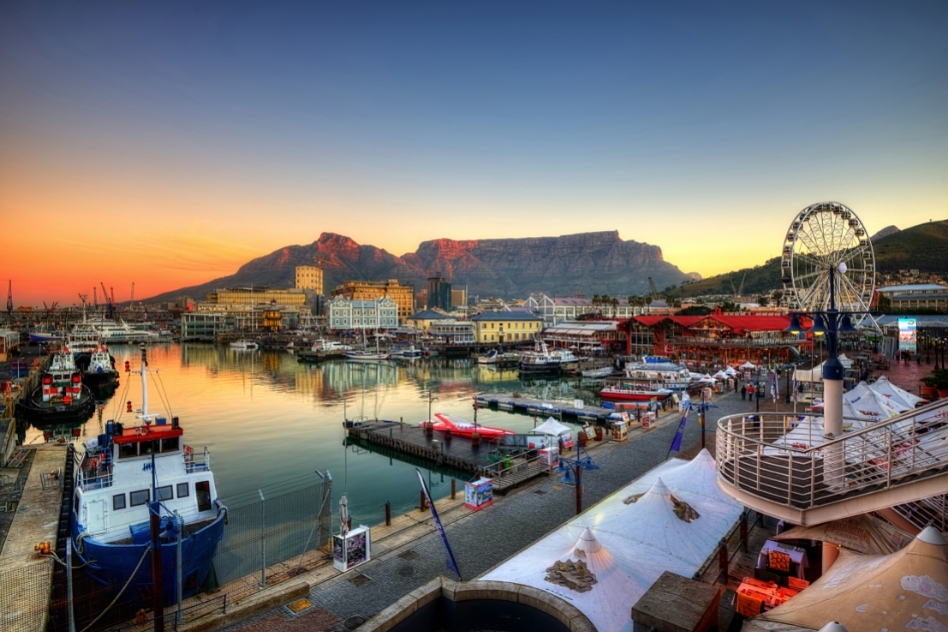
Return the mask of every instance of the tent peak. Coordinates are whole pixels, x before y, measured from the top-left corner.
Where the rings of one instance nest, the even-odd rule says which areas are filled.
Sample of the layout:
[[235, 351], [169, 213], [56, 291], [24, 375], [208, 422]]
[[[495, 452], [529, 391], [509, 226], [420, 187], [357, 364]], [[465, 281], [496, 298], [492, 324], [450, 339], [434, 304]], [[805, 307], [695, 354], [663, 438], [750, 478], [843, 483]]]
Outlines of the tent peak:
[[580, 535], [574, 546], [574, 550], [580, 550], [589, 553], [594, 553], [601, 550], [602, 546], [590, 529], [587, 527]]
[[931, 544], [943, 546], [948, 543], [940, 532], [932, 526], [929, 525], [918, 534], [917, 538], [918, 540]]

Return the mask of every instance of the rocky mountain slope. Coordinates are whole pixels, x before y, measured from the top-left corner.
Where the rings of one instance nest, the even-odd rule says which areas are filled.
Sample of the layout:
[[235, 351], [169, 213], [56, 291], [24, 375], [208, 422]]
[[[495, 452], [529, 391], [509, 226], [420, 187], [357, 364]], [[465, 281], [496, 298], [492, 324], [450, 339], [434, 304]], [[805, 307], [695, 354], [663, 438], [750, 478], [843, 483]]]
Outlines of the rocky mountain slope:
[[649, 293], [648, 278], [652, 277], [658, 288], [676, 285], [688, 277], [674, 265], [664, 261], [660, 247], [619, 238], [618, 230], [551, 237], [457, 241], [446, 239], [423, 242], [415, 252], [398, 257], [374, 246], [358, 244], [346, 236], [325, 232], [312, 244], [286, 247], [247, 263], [233, 275], [216, 279], [204, 284], [167, 292], [148, 300], [167, 301], [185, 295], [201, 300], [206, 292], [222, 287], [267, 286], [277, 288], [293, 287], [296, 265], [313, 265], [318, 257], [324, 270], [324, 285], [327, 292], [347, 280], [397, 280], [415, 285], [416, 292], [423, 289], [429, 274], [440, 274], [456, 287], [467, 287], [470, 295], [524, 298], [532, 292], [543, 292], [553, 296], [572, 296], [578, 291], [588, 296], [603, 294], [622, 297]]

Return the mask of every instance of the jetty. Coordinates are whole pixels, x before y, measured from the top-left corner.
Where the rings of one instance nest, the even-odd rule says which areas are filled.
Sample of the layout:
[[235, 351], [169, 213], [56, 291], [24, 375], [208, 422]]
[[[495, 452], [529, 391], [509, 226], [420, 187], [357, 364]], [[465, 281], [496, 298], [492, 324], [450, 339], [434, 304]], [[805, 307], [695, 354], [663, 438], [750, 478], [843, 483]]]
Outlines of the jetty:
[[377, 420], [373, 421], [346, 422], [347, 433], [350, 441], [371, 451], [386, 453], [401, 460], [420, 461], [425, 467], [436, 466], [457, 471], [471, 479], [479, 475], [491, 478], [494, 492], [502, 494], [525, 481], [555, 471], [547, 465], [541, 463], [536, 450], [510, 448], [493, 441], [483, 440], [476, 446], [471, 439], [435, 431], [428, 435], [424, 428], [395, 421]]
[[[575, 400], [571, 402], [543, 400], [525, 396], [515, 393], [486, 393], [475, 396], [479, 407], [489, 407], [536, 416], [560, 416], [564, 419], [581, 422], [605, 423], [609, 417], [617, 412], [617, 408], [608, 408], [583, 404], [582, 400]], [[637, 406], [644, 409], [648, 409], [648, 402], [622, 402], [625, 409]]]

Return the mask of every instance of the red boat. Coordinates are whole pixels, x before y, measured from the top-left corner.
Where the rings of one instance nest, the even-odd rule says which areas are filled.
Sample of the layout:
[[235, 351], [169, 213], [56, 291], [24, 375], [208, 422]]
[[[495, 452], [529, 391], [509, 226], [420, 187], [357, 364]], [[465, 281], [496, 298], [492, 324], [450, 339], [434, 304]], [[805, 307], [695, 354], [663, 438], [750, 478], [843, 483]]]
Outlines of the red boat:
[[653, 389], [631, 386], [605, 386], [600, 393], [600, 399], [608, 401], [647, 401], [653, 398], [660, 400], [667, 398], [673, 391], [666, 389]]
[[[497, 438], [506, 435], [512, 435], [517, 433], [510, 430], [470, 423], [461, 418], [449, 414], [439, 413], [434, 413], [435, 420], [432, 421], [434, 430], [449, 432], [454, 435], [469, 437], [474, 433], [475, 429], [480, 434], [482, 438], [489, 439]], [[422, 422], [418, 425], [422, 425], [427, 422]]]

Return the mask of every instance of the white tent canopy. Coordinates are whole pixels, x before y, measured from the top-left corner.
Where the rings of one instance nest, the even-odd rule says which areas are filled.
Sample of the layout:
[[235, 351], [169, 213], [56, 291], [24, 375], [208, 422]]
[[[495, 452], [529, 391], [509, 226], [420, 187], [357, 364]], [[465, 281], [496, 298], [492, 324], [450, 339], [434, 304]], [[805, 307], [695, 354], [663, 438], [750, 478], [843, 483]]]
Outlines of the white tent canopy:
[[[665, 462], [630, 485], [604, 500], [539, 541], [485, 574], [481, 579], [504, 581], [531, 586], [563, 598], [583, 612], [599, 631], [631, 631], [630, 609], [665, 570], [690, 578], [717, 549], [720, 540], [739, 518], [742, 507], [717, 489], [715, 462], [705, 450], [700, 455], [691, 461], [672, 460]], [[546, 569], [566, 560], [584, 561], [597, 580], [589, 591], [578, 592], [546, 580]], [[686, 503], [699, 516], [688, 523], [677, 516], [675, 501]]]
[[756, 369], [758, 366], [754, 364], [749, 361], [746, 361], [745, 363], [739, 366], [739, 368], [746, 369]]
[[897, 406], [901, 405], [906, 410], [913, 409], [920, 403], [927, 401], [891, 383], [886, 376], [881, 376], [870, 386], [873, 390], [885, 397], [892, 403]]
[[544, 434], [556, 437], [571, 433], [571, 428], [557, 421], [553, 417], [549, 417], [544, 423], [534, 428], [531, 432], [531, 434]]

